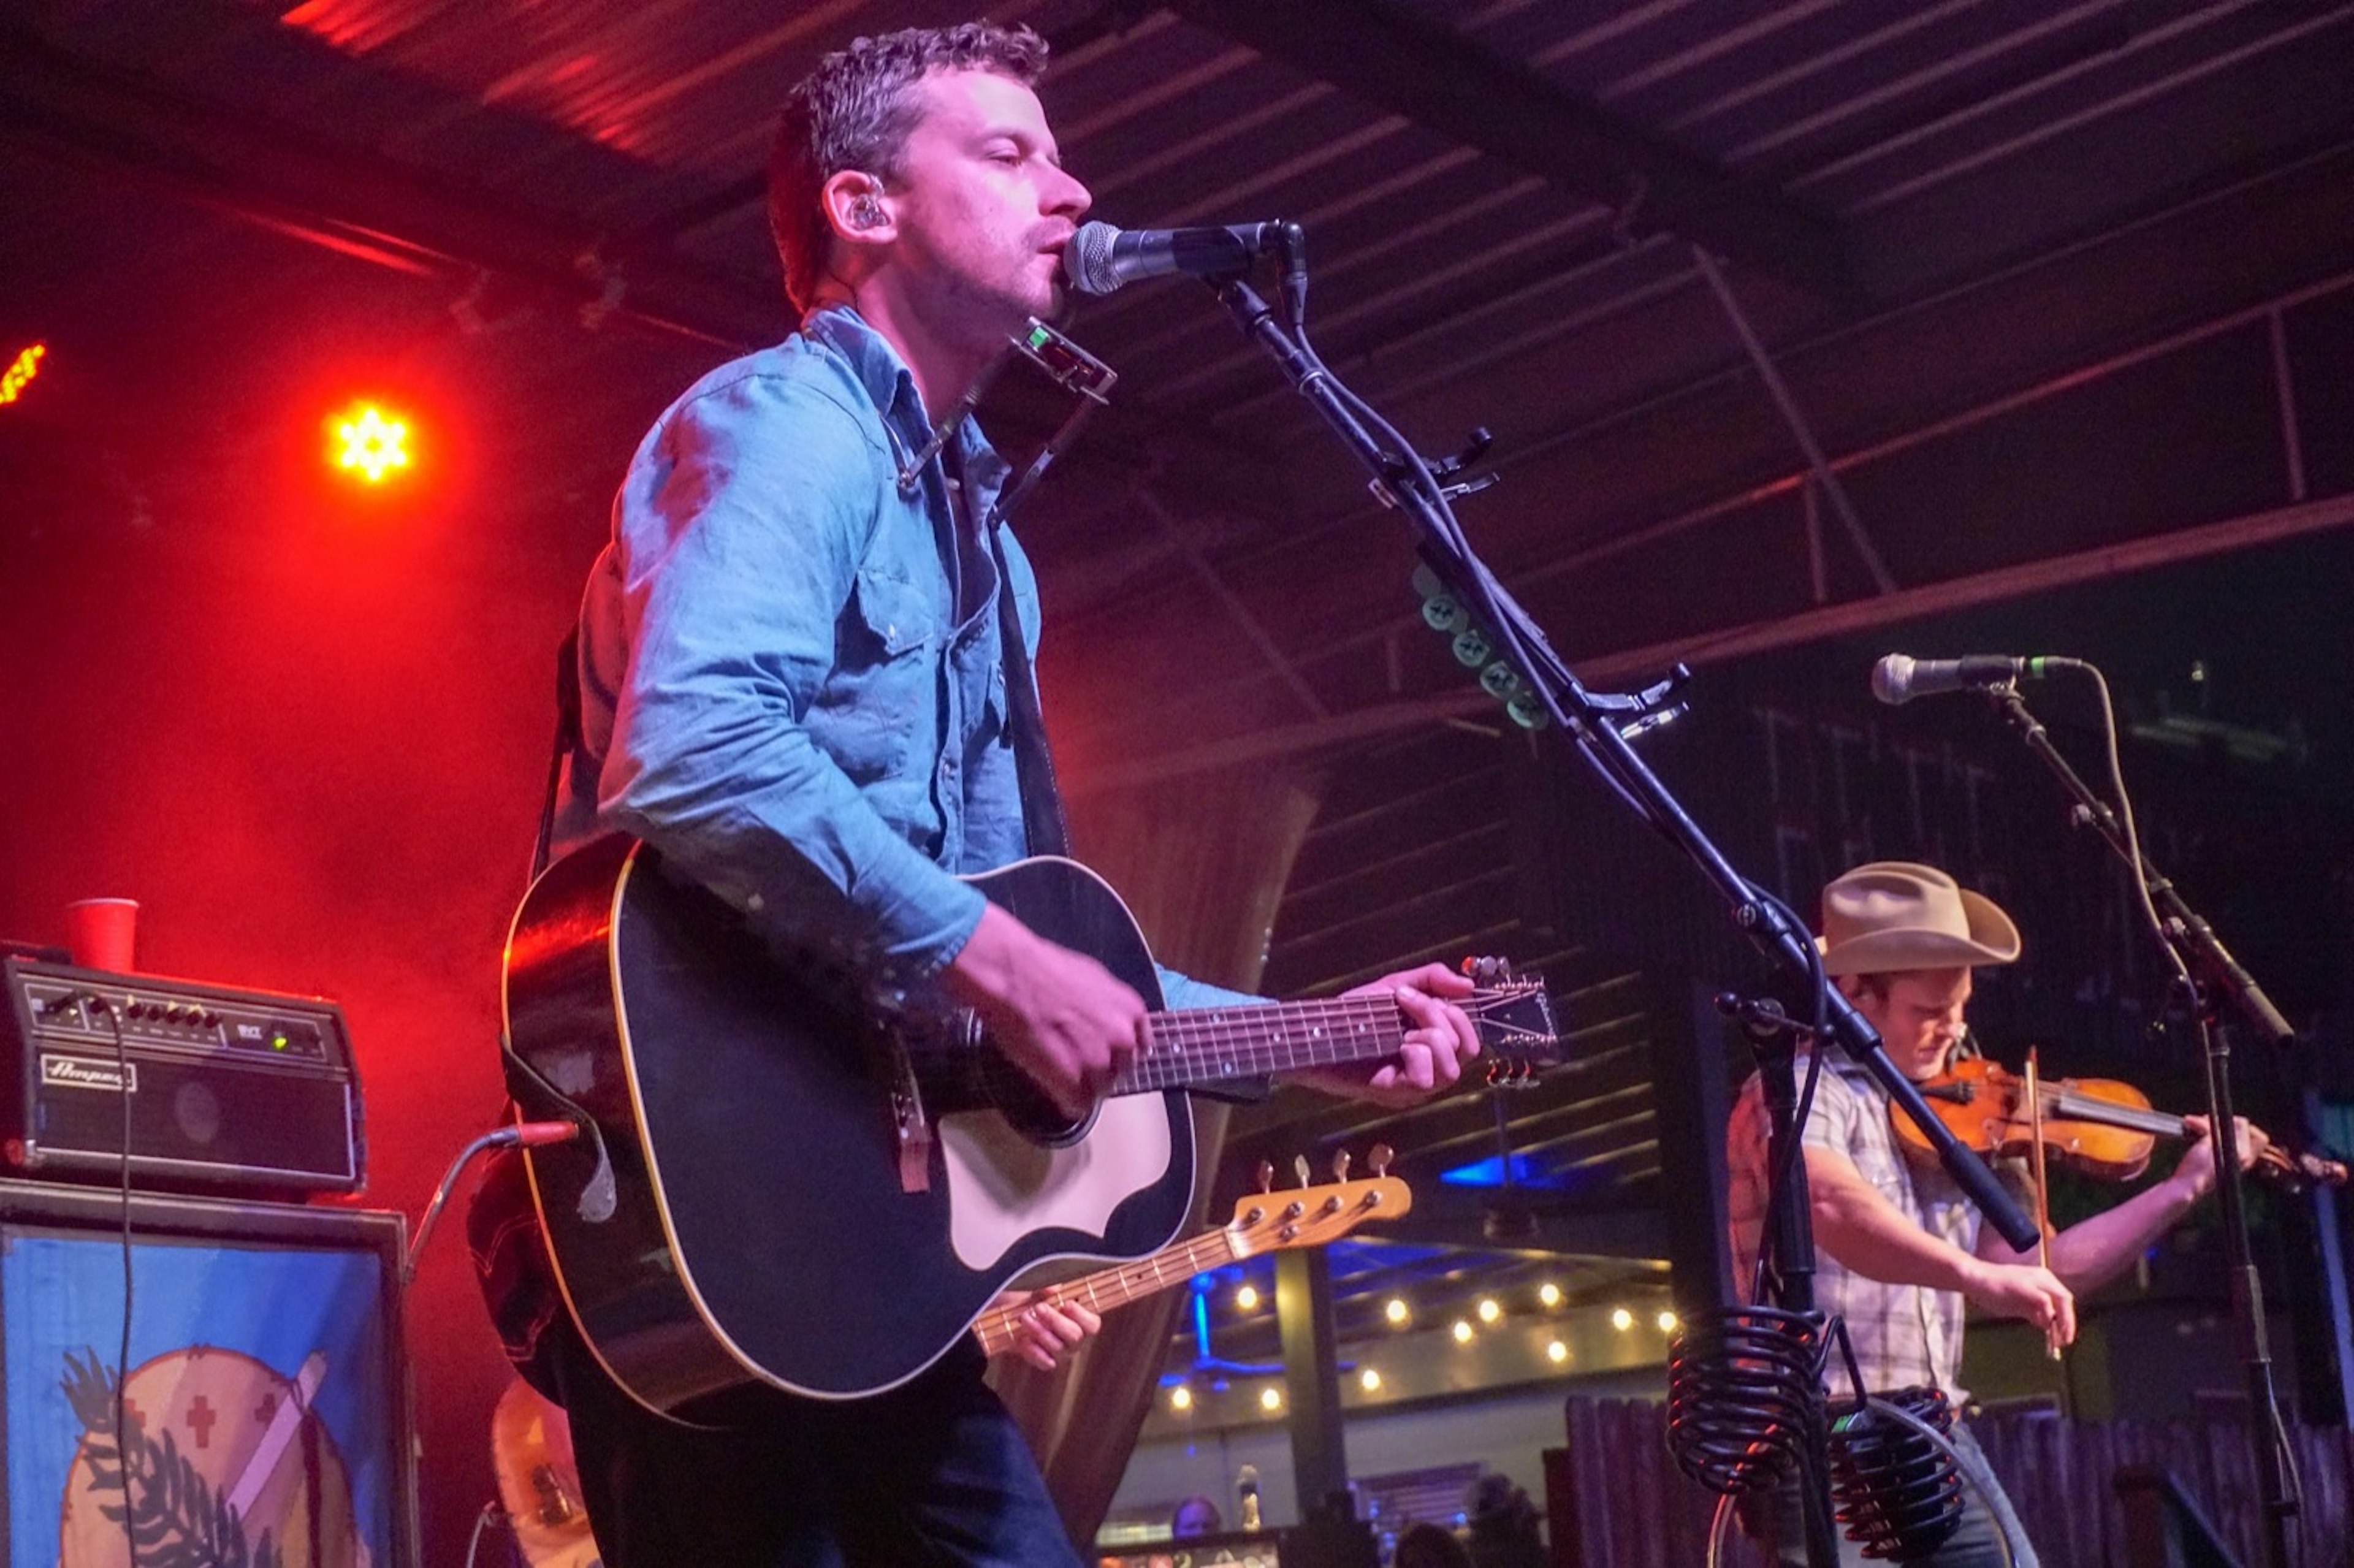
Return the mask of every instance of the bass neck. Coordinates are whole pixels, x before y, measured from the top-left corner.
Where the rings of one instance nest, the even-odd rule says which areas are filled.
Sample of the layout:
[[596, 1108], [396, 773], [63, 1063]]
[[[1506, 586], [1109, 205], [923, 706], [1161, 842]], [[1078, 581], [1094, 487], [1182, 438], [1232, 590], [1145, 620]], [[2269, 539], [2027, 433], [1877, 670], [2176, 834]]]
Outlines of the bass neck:
[[[1059, 1303], [1082, 1305], [1099, 1314], [1160, 1292], [1241, 1255], [1227, 1229], [1211, 1230], [1131, 1263], [1093, 1273], [1055, 1287], [1052, 1294]], [[1014, 1342], [1021, 1307], [992, 1308], [974, 1326], [984, 1351], [992, 1356], [1004, 1352]]]

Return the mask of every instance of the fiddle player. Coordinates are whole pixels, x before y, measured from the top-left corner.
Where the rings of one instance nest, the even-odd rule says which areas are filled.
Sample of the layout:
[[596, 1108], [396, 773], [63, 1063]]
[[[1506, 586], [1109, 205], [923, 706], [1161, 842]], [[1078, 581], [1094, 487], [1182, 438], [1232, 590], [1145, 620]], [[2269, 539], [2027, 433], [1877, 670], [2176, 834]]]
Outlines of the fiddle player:
[[[1994, 1314], [2028, 1319], [2061, 1345], [2075, 1337], [2077, 1296], [2112, 1280], [2213, 1186], [2213, 1150], [2203, 1118], [2183, 1118], [2194, 1138], [2171, 1175], [2049, 1239], [2049, 1267], [2007, 1245], [1939, 1166], [1906, 1160], [1896, 1142], [1887, 1093], [1841, 1054], [1826, 1058], [1801, 1136], [1815, 1242], [1817, 1305], [1844, 1320], [1871, 1393], [1935, 1385], [1963, 1411], [1968, 1396], [1958, 1382], [1966, 1299]], [[1929, 865], [1887, 861], [1856, 867], [1825, 887], [1821, 906], [1823, 969], [1882, 1038], [1897, 1069], [1917, 1083], [1945, 1073], [1962, 1038], [1974, 967], [2012, 963], [2021, 950], [2018, 929], [1999, 906]], [[1749, 1289], [1767, 1201], [1769, 1119], [1755, 1074], [1740, 1093], [1728, 1126], [1729, 1204], [1737, 1279]], [[1963, 1422], [1951, 1434], [1963, 1463], [1994, 1508], [1966, 1486], [1967, 1511], [1955, 1535], [1926, 1562], [1941, 1568], [1978, 1568], [2004, 1562], [1996, 1533], [2007, 1526], [2022, 1568], [2037, 1562], [2008, 1500]], [[1806, 1561], [1798, 1490], [1793, 1480], [1744, 1520], [1785, 1563]], [[2264, 1136], [2241, 1120], [2239, 1154], [2243, 1168], [2263, 1150]], [[1841, 1541], [1842, 1563], [1864, 1562], [1855, 1542]]]

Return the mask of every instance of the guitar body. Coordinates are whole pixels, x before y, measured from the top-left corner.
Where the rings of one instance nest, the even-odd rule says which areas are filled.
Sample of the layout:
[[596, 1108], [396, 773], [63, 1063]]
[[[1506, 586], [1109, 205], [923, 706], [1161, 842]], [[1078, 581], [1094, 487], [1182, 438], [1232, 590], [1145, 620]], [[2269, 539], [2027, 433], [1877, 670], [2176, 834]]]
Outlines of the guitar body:
[[[526, 1150], [534, 1197], [567, 1307], [591, 1350], [620, 1385], [652, 1410], [689, 1423], [723, 1412], [730, 1394], [762, 1386], [822, 1398], [863, 1397], [903, 1383], [939, 1359], [1002, 1288], [1150, 1254], [1177, 1234], [1193, 1195], [1193, 1150], [1190, 1106], [1175, 1090], [1118, 1097], [1076, 1130], [1019, 1103], [1028, 1083], [985, 1043], [902, 1040], [861, 1015], [831, 987], [776, 958], [715, 895], [663, 871], [653, 850], [609, 837], [554, 864], [527, 895], [508, 942], [505, 990], [511, 1090], [526, 1119], [588, 1119], [599, 1136]], [[1157, 973], [1134, 920], [1108, 885], [1074, 862], [1037, 858], [970, 880], [1049, 940], [1091, 954], [1158, 1008]], [[911, 1063], [930, 1137], [903, 1160], [895, 1065]]]

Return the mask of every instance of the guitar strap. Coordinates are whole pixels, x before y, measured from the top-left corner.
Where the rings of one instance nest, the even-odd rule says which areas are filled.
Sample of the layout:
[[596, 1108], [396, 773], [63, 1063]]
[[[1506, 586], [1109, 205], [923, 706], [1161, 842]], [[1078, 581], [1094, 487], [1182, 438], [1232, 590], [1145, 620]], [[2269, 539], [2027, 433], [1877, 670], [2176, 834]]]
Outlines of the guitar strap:
[[1008, 569], [1002, 528], [991, 528], [990, 542], [997, 570], [1001, 638], [1010, 736], [1014, 749], [1028, 854], [1069, 855], [1067, 825], [1047, 743], [1038, 694]]

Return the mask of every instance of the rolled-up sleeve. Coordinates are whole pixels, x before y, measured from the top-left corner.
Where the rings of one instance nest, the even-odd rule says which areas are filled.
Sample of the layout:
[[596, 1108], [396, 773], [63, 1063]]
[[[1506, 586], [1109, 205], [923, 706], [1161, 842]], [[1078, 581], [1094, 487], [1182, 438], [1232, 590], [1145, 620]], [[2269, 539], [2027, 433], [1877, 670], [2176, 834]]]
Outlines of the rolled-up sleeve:
[[772, 941], [837, 957], [881, 984], [910, 983], [936, 974], [961, 948], [981, 914], [982, 895], [942, 870], [885, 821], [811, 736], [805, 721], [834, 661], [836, 634], [886, 482], [885, 459], [857, 417], [821, 389], [789, 378], [751, 374], [711, 387], [678, 407], [641, 449], [616, 502], [616, 555], [629, 657], [616, 697], [614, 733], [598, 784], [601, 819], [652, 843], [672, 863], [739, 909]]

